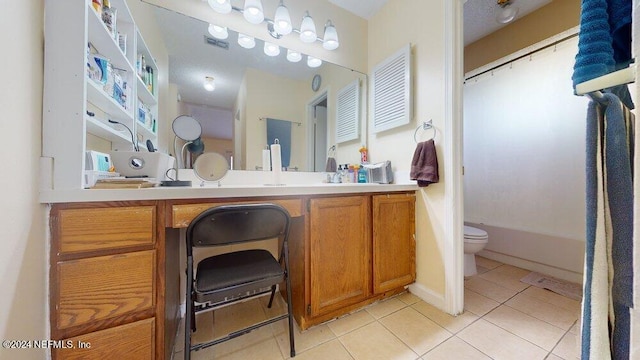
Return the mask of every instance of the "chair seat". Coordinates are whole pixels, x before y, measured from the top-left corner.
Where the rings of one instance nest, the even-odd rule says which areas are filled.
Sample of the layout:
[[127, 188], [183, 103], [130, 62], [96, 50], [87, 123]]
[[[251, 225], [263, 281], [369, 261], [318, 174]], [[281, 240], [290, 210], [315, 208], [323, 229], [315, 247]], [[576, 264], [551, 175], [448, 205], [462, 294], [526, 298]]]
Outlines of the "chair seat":
[[268, 288], [283, 281], [285, 277], [284, 271], [279, 262], [273, 257], [271, 253], [265, 250], [253, 249], [223, 254], [207, 258], [198, 263], [195, 284], [196, 301], [201, 302], [209, 301], [214, 303], [247, 295], [247, 292], [257, 288]]

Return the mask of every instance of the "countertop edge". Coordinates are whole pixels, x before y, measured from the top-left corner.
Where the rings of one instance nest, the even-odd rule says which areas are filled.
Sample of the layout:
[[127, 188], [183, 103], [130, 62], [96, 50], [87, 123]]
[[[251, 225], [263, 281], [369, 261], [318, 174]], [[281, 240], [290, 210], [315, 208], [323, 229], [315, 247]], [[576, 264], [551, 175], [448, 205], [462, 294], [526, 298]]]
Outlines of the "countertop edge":
[[322, 195], [356, 193], [415, 191], [420, 188], [416, 184], [370, 184], [301, 184], [278, 186], [233, 186], [211, 187], [197, 187], [181, 188], [161, 187], [137, 189], [86, 189], [41, 191], [39, 195], [39, 202], [44, 204], [53, 203], [97, 202], [120, 201], [160, 200], [179, 199], [220, 198], [254, 197], [285, 196]]

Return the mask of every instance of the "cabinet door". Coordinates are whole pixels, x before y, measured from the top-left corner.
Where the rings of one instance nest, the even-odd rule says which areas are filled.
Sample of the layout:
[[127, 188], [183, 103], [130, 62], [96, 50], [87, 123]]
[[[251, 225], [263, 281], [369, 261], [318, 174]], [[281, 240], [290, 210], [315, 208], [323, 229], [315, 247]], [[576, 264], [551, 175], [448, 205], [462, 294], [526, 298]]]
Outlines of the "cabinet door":
[[90, 333], [67, 339], [60, 343], [65, 347], [60, 347], [53, 350], [53, 358], [57, 360], [63, 360], [82, 359], [86, 360], [119, 359], [147, 359], [151, 360], [155, 358], [155, 320], [152, 318], [128, 324]]
[[366, 299], [370, 295], [371, 279], [371, 250], [369, 196], [352, 196], [348, 197], [310, 199], [310, 273], [311, 291], [310, 304], [311, 316], [320, 315]]
[[415, 282], [415, 194], [397, 194], [395, 195], [378, 195], [373, 197], [373, 286], [375, 294], [394, 289]]

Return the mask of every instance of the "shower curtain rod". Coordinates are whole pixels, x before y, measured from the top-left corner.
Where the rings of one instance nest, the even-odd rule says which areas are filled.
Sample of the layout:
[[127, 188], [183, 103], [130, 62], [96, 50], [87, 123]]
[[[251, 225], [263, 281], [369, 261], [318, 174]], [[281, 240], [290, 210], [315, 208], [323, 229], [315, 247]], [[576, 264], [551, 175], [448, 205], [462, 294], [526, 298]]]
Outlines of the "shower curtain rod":
[[469, 77], [465, 79], [465, 82], [487, 73], [495, 70], [503, 66], [529, 56], [546, 49], [554, 46], [567, 40], [578, 36], [580, 33], [574, 33], [551, 43], [543, 46], [534, 50], [528, 52], [515, 58], [504, 61], [490, 68], [479, 73]]

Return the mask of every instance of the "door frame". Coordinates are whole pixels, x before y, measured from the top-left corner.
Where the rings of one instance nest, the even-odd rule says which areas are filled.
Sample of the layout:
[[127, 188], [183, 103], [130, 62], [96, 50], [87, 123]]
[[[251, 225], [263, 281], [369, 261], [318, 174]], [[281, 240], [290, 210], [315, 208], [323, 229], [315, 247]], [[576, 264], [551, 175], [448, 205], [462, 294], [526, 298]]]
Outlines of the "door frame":
[[464, 78], [463, 6], [467, 0], [444, 1], [444, 15], [445, 25], [444, 32], [445, 54], [445, 94], [444, 171], [448, 179], [445, 183], [445, 219], [444, 228], [445, 238], [443, 256], [444, 273], [445, 277], [444, 310], [452, 315], [463, 313], [464, 303], [463, 235], [464, 216], [463, 181], [463, 98], [462, 89]]
[[[328, 101], [328, 89], [324, 89], [311, 99], [307, 102], [306, 109], [307, 116], [306, 127], [306, 134], [307, 144], [306, 148], [307, 152], [307, 162], [306, 171], [315, 171], [311, 167], [315, 160], [315, 155], [314, 126], [314, 107], [325, 99]], [[331, 137], [327, 134], [327, 140]], [[328, 149], [328, 143], [327, 146]]]

